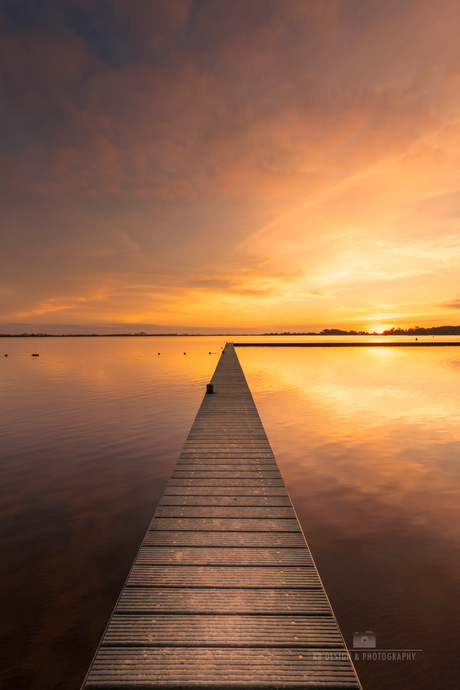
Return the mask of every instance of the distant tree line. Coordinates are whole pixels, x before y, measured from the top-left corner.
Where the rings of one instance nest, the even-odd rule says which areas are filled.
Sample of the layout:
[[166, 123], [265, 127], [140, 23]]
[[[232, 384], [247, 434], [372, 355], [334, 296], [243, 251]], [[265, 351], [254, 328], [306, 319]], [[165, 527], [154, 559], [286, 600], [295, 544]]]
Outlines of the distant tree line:
[[348, 331], [334, 328], [328, 329], [323, 329], [320, 333], [314, 332], [299, 332], [265, 333], [261, 335], [274, 336], [295, 336], [299, 335], [318, 336], [355, 336], [378, 335], [455, 335], [460, 335], [460, 326], [450, 326], [426, 327], [415, 326], [415, 327], [406, 329], [400, 328], [392, 328], [388, 330], [384, 330], [382, 333], [352, 330]]
[[[416, 327], [406, 329], [394, 327], [388, 330], [384, 330], [382, 333], [352, 330], [348, 331], [334, 328], [328, 329], [323, 329], [320, 333], [314, 332], [269, 332], [253, 335], [272, 336], [339, 336], [398, 335], [460, 335], [460, 326], [447, 326], [427, 327], [414, 326]], [[138, 336], [204, 336], [249, 335], [247, 334], [228, 334], [224, 333], [210, 334], [206, 334], [186, 333], [182, 334], [174, 333], [157, 333], [138, 332], [134, 333], [121, 333], [101, 334], [93, 333], [81, 334], [77, 333], [69, 334], [27, 333], [16, 334], [0, 333], [0, 337], [115, 337]]]
[[314, 332], [298, 332], [264, 333], [261, 335], [268, 336], [322, 336], [327, 335], [325, 336], [349, 335], [353, 336], [370, 335], [380, 335], [375, 332], [371, 333], [364, 331], [357, 331], [353, 330], [349, 331], [338, 329], [331, 328], [333, 329], [323, 329], [320, 333]]
[[[14, 334], [0, 333], [0, 337], [77, 337], [117, 337], [140, 336], [177, 336], [177, 333], [155, 333], [155, 334], [143, 332], [129, 333], [75, 333], [53, 334], [43, 333], [28, 333]], [[182, 334], [185, 335], [196, 335], [194, 334]]]
[[416, 326], [412, 328], [405, 329], [398, 327], [385, 330], [381, 333], [375, 332], [371, 333], [364, 331], [354, 331], [356, 330], [347, 331], [336, 329], [325, 329], [318, 335], [386, 335], [452, 335], [460, 335], [460, 326], [450, 326], [424, 327]]
[[383, 331], [383, 335], [460, 335], [460, 326], [446, 326], [430, 327], [428, 328], [416, 326], [408, 329], [394, 328]]

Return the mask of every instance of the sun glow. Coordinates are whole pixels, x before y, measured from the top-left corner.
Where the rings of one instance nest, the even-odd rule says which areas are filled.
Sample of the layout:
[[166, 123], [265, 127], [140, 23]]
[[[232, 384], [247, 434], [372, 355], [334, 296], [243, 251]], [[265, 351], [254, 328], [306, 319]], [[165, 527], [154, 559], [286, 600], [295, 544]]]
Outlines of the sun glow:
[[376, 324], [373, 323], [365, 327], [364, 331], [365, 330], [370, 333], [382, 334], [384, 330], [388, 330], [394, 326], [392, 325], [378, 323]]

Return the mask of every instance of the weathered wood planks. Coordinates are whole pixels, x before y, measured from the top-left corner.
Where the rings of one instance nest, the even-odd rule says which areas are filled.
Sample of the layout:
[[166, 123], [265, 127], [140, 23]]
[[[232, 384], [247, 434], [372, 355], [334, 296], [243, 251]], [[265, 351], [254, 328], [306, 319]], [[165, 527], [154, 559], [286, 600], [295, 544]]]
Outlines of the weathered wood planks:
[[361, 688], [295, 514], [233, 347], [227, 344], [212, 379], [214, 393], [205, 396], [170, 481], [161, 500], [82, 688], [222, 688]]

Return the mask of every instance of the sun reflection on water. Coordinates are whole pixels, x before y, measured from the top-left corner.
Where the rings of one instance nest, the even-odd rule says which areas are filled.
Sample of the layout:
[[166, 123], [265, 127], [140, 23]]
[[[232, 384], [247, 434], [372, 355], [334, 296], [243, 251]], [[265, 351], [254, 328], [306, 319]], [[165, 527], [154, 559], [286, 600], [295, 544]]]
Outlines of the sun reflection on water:
[[[374, 628], [389, 648], [413, 646], [436, 651], [438, 660], [426, 657], [416, 666], [397, 670], [387, 666], [358, 665], [365, 688], [418, 688], [428, 679], [437, 684], [443, 674], [441, 657], [453, 652], [454, 620], [451, 597], [441, 598], [438, 589], [460, 583], [460, 408], [459, 404], [460, 372], [457, 358], [443, 348], [387, 348], [293, 350], [242, 349], [238, 353], [279, 464], [348, 644], [354, 630]], [[436, 593], [429, 589], [435, 579]], [[447, 684], [453, 680], [445, 670]]]

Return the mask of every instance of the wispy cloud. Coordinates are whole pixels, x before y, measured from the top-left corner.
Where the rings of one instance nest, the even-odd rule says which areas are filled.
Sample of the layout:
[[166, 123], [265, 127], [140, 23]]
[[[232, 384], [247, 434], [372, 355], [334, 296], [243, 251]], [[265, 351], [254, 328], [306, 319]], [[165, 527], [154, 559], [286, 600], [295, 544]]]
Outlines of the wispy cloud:
[[[347, 2], [340, 0], [260, 0], [205, 3], [195, 0], [169, 0], [98, 3], [82, 0], [60, 3], [46, 0], [33, 6], [5, 3], [0, 11], [1, 162], [3, 311], [10, 319], [37, 321], [48, 313], [60, 321], [154, 319], [156, 323], [186, 322], [206, 326], [222, 314], [229, 326], [251, 318], [261, 323], [329, 323], [340, 315], [345, 321], [381, 311], [380, 304], [410, 304], [410, 294], [421, 293], [427, 316], [444, 313], [459, 257], [460, 203], [460, 107], [457, 96], [460, 85], [460, 16], [454, 0], [436, 6], [429, 0]], [[424, 308], [414, 304], [414, 318]]]
[[441, 304], [440, 306], [446, 307], [452, 309], [460, 309], [460, 298], [456, 298], [456, 299], [449, 300], [442, 303]]

